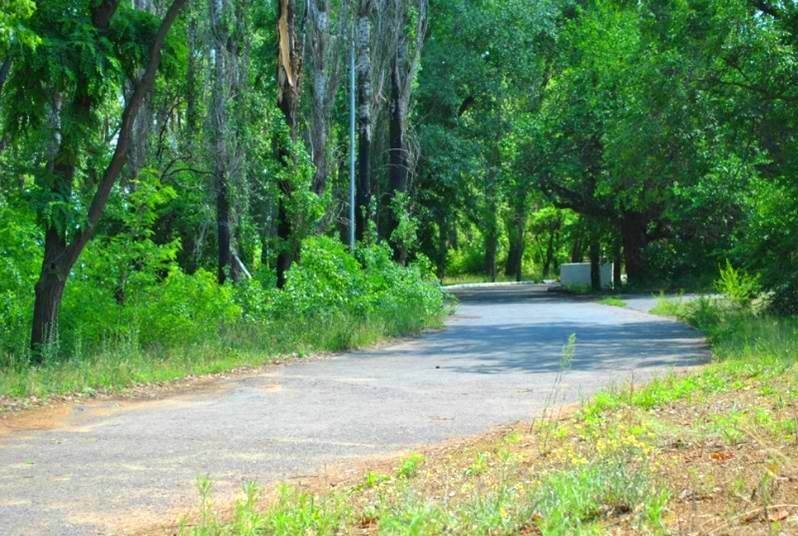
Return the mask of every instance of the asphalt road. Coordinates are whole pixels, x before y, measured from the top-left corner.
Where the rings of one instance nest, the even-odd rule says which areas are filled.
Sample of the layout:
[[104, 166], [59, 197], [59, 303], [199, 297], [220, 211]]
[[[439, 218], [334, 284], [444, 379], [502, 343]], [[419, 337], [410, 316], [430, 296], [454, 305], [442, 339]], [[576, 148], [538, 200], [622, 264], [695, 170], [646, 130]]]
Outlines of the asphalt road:
[[[642, 380], [674, 368], [696, 365], [707, 356], [702, 337], [681, 324], [636, 311], [554, 296], [536, 287], [522, 285], [457, 290], [462, 300], [446, 329], [376, 350], [347, 353], [324, 359], [274, 366], [259, 374], [222, 381], [195, 392], [147, 402], [101, 402], [71, 407], [45, 430], [13, 432], [0, 437], [0, 534], [106, 534], [124, 532], [132, 526], [173, 519], [176, 513], [196, 504], [195, 479], [208, 474], [222, 494], [232, 493], [247, 479], [265, 483], [318, 472], [331, 465], [409, 449], [422, 445], [476, 434], [498, 425], [531, 418], [550, 403], [557, 374], [565, 374], [556, 403], [576, 402], [609, 385]], [[561, 369], [562, 348], [571, 334], [577, 334], [575, 358], [566, 372]]]

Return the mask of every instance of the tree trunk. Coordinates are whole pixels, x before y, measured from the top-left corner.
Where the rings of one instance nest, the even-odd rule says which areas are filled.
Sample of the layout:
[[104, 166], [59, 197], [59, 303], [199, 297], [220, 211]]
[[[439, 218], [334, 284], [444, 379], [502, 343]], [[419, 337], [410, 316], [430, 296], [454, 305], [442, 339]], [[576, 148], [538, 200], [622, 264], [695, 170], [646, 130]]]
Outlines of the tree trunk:
[[2, 94], [2, 90], [10, 72], [11, 66], [12, 61], [10, 56], [3, 59], [2, 63], [0, 63], [0, 94]]
[[412, 157], [408, 128], [408, 120], [412, 91], [412, 84], [418, 70], [423, 43], [427, 32], [429, 4], [428, 0], [397, 1], [396, 19], [393, 23], [396, 28], [396, 46], [391, 55], [390, 68], [389, 125], [389, 172], [388, 191], [385, 197], [388, 203], [383, 225], [383, 237], [391, 241], [395, 259], [401, 262], [407, 257], [407, 245], [391, 238], [399, 223], [399, 215], [395, 213], [393, 201], [398, 193], [407, 193], [410, 186], [409, 182], [416, 162]]
[[513, 221], [508, 230], [509, 234], [509, 249], [505, 267], [505, 274], [510, 277], [514, 277], [517, 282], [523, 280], [523, 258], [525, 247], [525, 221], [521, 222]]
[[58, 322], [61, 300], [71, 266], [67, 266], [67, 245], [62, 235], [55, 230], [52, 226], [48, 226], [45, 232], [45, 238], [44, 257], [39, 278], [35, 286], [35, 297], [31, 338], [32, 355], [34, 363], [41, 363], [44, 357], [58, 340]]
[[[138, 176], [139, 172], [146, 164], [149, 151], [149, 135], [153, 122], [154, 113], [150, 96], [144, 98], [139, 110], [134, 119], [132, 130], [131, 143], [128, 155], [127, 170], [126, 174], [120, 180], [122, 181], [135, 179]], [[134, 0], [134, 9], [146, 12], [150, 14], [155, 14], [155, 9], [151, 0]], [[135, 80], [129, 80], [131, 85], [135, 83]]]
[[391, 203], [398, 193], [407, 192], [408, 164], [408, 150], [405, 139], [406, 133], [406, 110], [404, 110], [404, 103], [400, 69], [403, 62], [404, 53], [400, 46], [393, 58], [391, 68], [391, 94], [389, 106], [389, 184], [387, 196], [389, 202], [384, 213], [386, 214], [382, 228], [383, 238], [388, 239], [394, 249], [394, 259], [397, 260], [406, 256], [405, 245], [397, 241], [393, 240], [392, 236], [399, 223], [399, 217]]
[[372, 135], [372, 119], [371, 115], [372, 101], [372, 71], [370, 41], [371, 37], [371, 22], [370, 18], [373, 7], [373, 0], [359, 0], [356, 30], [356, 57], [358, 120], [358, 171], [355, 209], [356, 227], [356, 239], [361, 241], [365, 237], [370, 215], [371, 189], [371, 171], [370, 167]]
[[572, 237], [573, 240], [572, 245], [570, 257], [570, 263], [581, 263], [584, 259], [584, 241], [583, 232], [580, 226], [574, 233]]
[[231, 160], [230, 139], [234, 134], [228, 123], [228, 105], [230, 89], [233, 84], [231, 71], [235, 61], [229, 28], [231, 10], [226, 0], [210, 0], [212, 48], [213, 80], [211, 103], [209, 111], [211, 136], [211, 156], [213, 163], [213, 178], [216, 201], [217, 238], [218, 254], [217, 279], [220, 284], [224, 284], [228, 277], [235, 282], [238, 278], [238, 269], [233, 261], [234, 251], [231, 209]]
[[224, 284], [228, 277], [234, 282], [237, 282], [239, 278], [239, 272], [237, 263], [233, 262], [233, 241], [231, 219], [230, 215], [231, 211], [226, 181], [223, 180], [216, 183], [217, 234], [218, 246], [218, 266], [217, 277], [219, 284]]
[[[497, 275], [497, 255], [499, 234], [498, 223], [498, 194], [497, 175], [498, 171], [494, 168], [490, 168], [485, 179], [485, 205], [483, 208], [482, 221], [484, 240], [484, 272], [491, 282], [495, 282]], [[496, 162], [498, 162], [497, 149], [495, 153]]]
[[[309, 60], [312, 82], [311, 86], [313, 105], [310, 115], [310, 146], [315, 169], [312, 189], [317, 195], [321, 195], [327, 187], [328, 165], [328, 150], [329, 125], [332, 108], [337, 92], [340, 61], [341, 43], [349, 43], [346, 39], [335, 38], [331, 35], [329, 5], [328, 0], [310, 0], [308, 4], [308, 40]], [[340, 29], [342, 35], [346, 32]]]
[[514, 277], [517, 282], [523, 280], [523, 260], [526, 244], [526, 231], [528, 210], [527, 203], [528, 195], [524, 188], [520, 188], [515, 192], [515, 196], [510, 200], [512, 205], [512, 214], [507, 223], [509, 239], [509, 250], [505, 266], [505, 273], [507, 276]]
[[551, 265], [553, 260], [554, 254], [554, 247], [558, 231], [553, 229], [549, 232], [549, 237], [547, 243], [547, 247], [543, 265], [542, 274], [543, 278], [546, 278], [549, 274], [551, 270]]
[[448, 228], [446, 215], [446, 211], [441, 210], [438, 219], [438, 243], [436, 259], [436, 275], [441, 281], [445, 277], [446, 269], [446, 261], [448, 249]]
[[489, 225], [489, 227], [486, 231], [484, 240], [485, 248], [485, 274], [491, 282], [495, 282], [497, 278], [497, 261], [498, 239], [498, 233], [495, 225]]
[[646, 231], [647, 223], [644, 216], [638, 213], [625, 213], [622, 217], [621, 226], [624, 260], [627, 276], [627, 281], [629, 285], [633, 286], [642, 284], [644, 276], [643, 250], [647, 243]]
[[602, 290], [600, 271], [600, 243], [598, 237], [594, 235], [591, 238], [589, 250], [590, 262], [591, 286], [593, 291], [597, 292]]
[[[277, 72], [278, 94], [278, 106], [288, 127], [290, 140], [278, 141], [277, 156], [282, 166], [289, 168], [294, 165], [289, 142], [292, 146], [297, 140], [297, 115], [301, 74], [301, 65], [300, 42], [297, 35], [296, 18], [296, 0], [278, 0], [278, 67]], [[286, 280], [286, 273], [298, 255], [298, 247], [293, 238], [293, 226], [288, 209], [289, 202], [294, 193], [294, 185], [288, 180], [281, 180], [278, 184], [280, 194], [278, 202], [277, 221], [278, 254], [276, 264], [277, 286], [282, 289]]]
[[620, 291], [622, 288], [622, 264], [623, 260], [622, 253], [622, 249], [620, 245], [616, 243], [613, 261], [613, 289], [616, 291]]
[[510, 241], [508, 254], [505, 266], [505, 274], [509, 277], [514, 277], [516, 281], [520, 281], [523, 279], [522, 270], [522, 261], [524, 249], [523, 239], [517, 239], [517, 233], [511, 232], [510, 235]]
[[326, 186], [327, 166], [327, 113], [328, 103], [327, 90], [328, 80], [327, 51], [329, 44], [329, 18], [327, 0], [312, 0], [308, 3], [310, 20], [310, 44], [312, 64], [312, 86], [313, 108], [311, 112], [311, 127], [310, 132], [312, 157], [315, 169], [312, 190], [319, 195], [323, 192]]

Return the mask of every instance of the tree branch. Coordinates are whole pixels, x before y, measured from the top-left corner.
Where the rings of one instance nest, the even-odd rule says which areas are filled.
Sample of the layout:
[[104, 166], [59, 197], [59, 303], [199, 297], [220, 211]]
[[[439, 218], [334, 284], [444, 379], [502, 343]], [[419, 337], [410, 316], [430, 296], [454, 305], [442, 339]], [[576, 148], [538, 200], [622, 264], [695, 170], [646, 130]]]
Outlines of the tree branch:
[[[115, 151], [104, 173], [89, 207], [86, 226], [69, 246], [67, 253], [70, 267], [76, 261], [81, 251], [92, 237], [107, 203], [112, 189], [126, 161], [130, 144], [134, 119], [147, 94], [151, 91], [160, 62], [162, 50], [168, 33], [187, 0], [174, 0], [167, 12], [153, 40], [150, 50], [147, 66], [132, 95], [126, 105], [123, 114]], [[116, 5], [119, 0], [106, 0], [100, 5], [109, 4]], [[109, 14], [109, 20], [114, 11]]]
[[757, 9], [763, 13], [769, 15], [774, 18], [781, 19], [784, 15], [782, 11], [777, 7], [772, 4], [766, 0], [750, 0], [753, 7]]

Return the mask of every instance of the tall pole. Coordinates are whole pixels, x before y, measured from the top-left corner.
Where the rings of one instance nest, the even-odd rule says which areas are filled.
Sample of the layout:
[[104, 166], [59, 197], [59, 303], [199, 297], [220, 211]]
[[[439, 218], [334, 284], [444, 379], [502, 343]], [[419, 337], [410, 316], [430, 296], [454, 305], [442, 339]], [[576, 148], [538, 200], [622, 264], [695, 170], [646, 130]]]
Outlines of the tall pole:
[[350, 51], [350, 156], [350, 173], [349, 206], [349, 243], [351, 251], [355, 251], [355, 231], [356, 219], [355, 215], [356, 177], [356, 89], [355, 42], [353, 37], [351, 44]]

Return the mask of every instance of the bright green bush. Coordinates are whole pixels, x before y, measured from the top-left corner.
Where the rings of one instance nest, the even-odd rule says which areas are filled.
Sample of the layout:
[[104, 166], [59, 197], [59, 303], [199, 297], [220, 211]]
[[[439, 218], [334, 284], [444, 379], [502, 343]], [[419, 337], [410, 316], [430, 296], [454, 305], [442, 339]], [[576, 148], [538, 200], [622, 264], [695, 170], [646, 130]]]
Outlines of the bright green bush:
[[343, 244], [329, 237], [313, 237], [306, 240], [301, 249], [301, 262], [297, 264], [288, 272], [285, 286], [282, 292], [274, 294], [271, 313], [274, 318], [299, 317], [316, 317], [344, 313], [362, 313], [362, 305], [368, 292], [362, 269], [357, 260], [348, 252]]
[[138, 327], [140, 341], [146, 347], [159, 346], [166, 347], [193, 344], [218, 338], [223, 331], [240, 320], [243, 312], [241, 306], [235, 302], [233, 288], [229, 285], [221, 286], [217, 284], [215, 276], [201, 269], [193, 275], [187, 275], [179, 271], [172, 272], [162, 283], [146, 292], [133, 303], [134, 321]]
[[41, 264], [41, 256], [40, 247], [37, 241], [38, 233], [33, 214], [29, 211], [18, 210], [4, 204], [2, 197], [0, 197], [0, 281], [0, 366], [12, 356], [23, 357], [27, 349], [33, 303], [33, 290]]
[[124, 236], [116, 236], [116, 245], [104, 240], [93, 243], [82, 264], [74, 270], [63, 299], [58, 344], [47, 354], [45, 368], [29, 368], [27, 355], [33, 283], [39, 266], [19, 263], [17, 258], [0, 260], [0, 310], [4, 315], [0, 337], [0, 394], [20, 395], [78, 391], [100, 387], [117, 388], [134, 382], [155, 381], [262, 362], [281, 354], [340, 350], [372, 343], [381, 337], [413, 333], [438, 322], [444, 311], [444, 295], [428, 261], [424, 257], [406, 268], [393, 262], [391, 250], [385, 245], [362, 246], [355, 255], [335, 239], [319, 236], [304, 240], [301, 259], [288, 273], [284, 290], [275, 289], [272, 278], [257, 271], [254, 278], [220, 286], [215, 275], [202, 269], [190, 275], [174, 268], [173, 245], [160, 246], [144, 238], [143, 248], [130, 248], [126, 262], [111, 265], [103, 248], [130, 243]]
[[757, 276], [749, 274], [742, 270], [735, 268], [728, 260], [725, 266], [721, 267], [719, 271], [719, 276], [715, 284], [716, 289], [721, 293], [734, 305], [743, 308], [748, 307], [761, 291], [760, 278]]
[[431, 263], [424, 257], [406, 268], [393, 262], [391, 250], [385, 244], [364, 245], [354, 256], [340, 242], [328, 237], [312, 237], [303, 244], [301, 262], [289, 271], [284, 291], [271, 291], [269, 317], [276, 318], [311, 319], [345, 316], [363, 320], [381, 320], [387, 322], [389, 333], [407, 332], [418, 329], [443, 312], [443, 294], [432, 272]]

